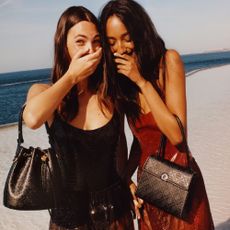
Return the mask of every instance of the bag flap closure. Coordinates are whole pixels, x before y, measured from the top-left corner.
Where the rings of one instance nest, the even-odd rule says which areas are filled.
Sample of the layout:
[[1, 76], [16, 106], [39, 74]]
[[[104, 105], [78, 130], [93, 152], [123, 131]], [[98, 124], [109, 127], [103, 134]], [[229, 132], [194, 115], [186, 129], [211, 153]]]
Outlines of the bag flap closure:
[[165, 160], [162, 161], [153, 156], [150, 156], [147, 160], [142, 170], [157, 177], [162, 180], [175, 185], [185, 190], [188, 190], [192, 180], [194, 173], [189, 171], [174, 163], [169, 161]]

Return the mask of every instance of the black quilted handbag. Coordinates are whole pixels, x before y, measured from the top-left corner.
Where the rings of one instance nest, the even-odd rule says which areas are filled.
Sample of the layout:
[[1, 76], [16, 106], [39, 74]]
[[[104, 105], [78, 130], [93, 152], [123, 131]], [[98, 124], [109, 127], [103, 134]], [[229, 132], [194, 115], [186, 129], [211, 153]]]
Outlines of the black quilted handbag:
[[[23, 141], [22, 124], [22, 115], [24, 108], [24, 106], [21, 111], [19, 116], [18, 129], [18, 143], [16, 153], [14, 158], [5, 183], [3, 202], [4, 206], [12, 209], [19, 210], [36, 210], [49, 209], [57, 206], [57, 198], [61, 189], [61, 173], [57, 157], [55, 153], [52, 148], [45, 149], [41, 149], [38, 147], [32, 147], [26, 148], [22, 146]], [[49, 129], [48, 124], [46, 124], [48, 131]]]
[[162, 134], [160, 145], [158, 150], [156, 156], [151, 155], [146, 161], [142, 169], [139, 181], [137, 188], [136, 195], [141, 198], [148, 203], [157, 207], [179, 218], [186, 219], [186, 215], [188, 212], [188, 201], [191, 194], [191, 187], [195, 174], [192, 170], [190, 166], [190, 162], [189, 149], [187, 143], [183, 126], [179, 118], [175, 116], [181, 131], [183, 138], [183, 146], [185, 150], [187, 157], [187, 167], [183, 167], [173, 162], [164, 159], [166, 142], [166, 137]]

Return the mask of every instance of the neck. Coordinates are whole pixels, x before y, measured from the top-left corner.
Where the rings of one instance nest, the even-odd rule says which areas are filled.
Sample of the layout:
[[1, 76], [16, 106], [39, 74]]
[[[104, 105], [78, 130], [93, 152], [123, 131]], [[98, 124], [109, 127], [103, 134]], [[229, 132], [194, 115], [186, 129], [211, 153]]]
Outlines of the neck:
[[77, 84], [78, 96], [79, 96], [88, 92], [88, 81], [86, 80], [84, 80], [82, 81]]

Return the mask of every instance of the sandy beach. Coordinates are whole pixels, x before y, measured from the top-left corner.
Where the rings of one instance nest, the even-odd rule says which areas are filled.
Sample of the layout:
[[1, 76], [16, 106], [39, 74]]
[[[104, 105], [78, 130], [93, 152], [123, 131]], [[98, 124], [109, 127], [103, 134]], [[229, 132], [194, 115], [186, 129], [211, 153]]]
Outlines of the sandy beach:
[[[187, 83], [187, 97], [188, 119], [188, 142], [192, 153], [199, 165], [203, 174], [208, 195], [210, 201], [211, 209], [215, 225], [217, 230], [225, 230], [230, 229], [230, 185], [229, 181], [230, 175], [230, 158], [228, 154], [228, 148], [230, 145], [230, 121], [229, 117], [230, 111], [230, 65], [197, 72], [186, 79]], [[48, 229], [49, 219], [48, 211], [34, 211], [32, 212], [16, 211], [5, 208], [2, 203], [3, 191], [4, 183], [16, 149], [17, 129], [17, 125], [5, 127], [0, 128], [0, 154], [1, 158], [0, 165], [0, 230], [44, 230]], [[44, 147], [48, 146], [47, 136], [44, 127], [34, 131], [24, 127], [25, 145], [28, 146], [28, 144], [36, 146]], [[132, 136], [127, 126], [126, 127], [127, 139], [129, 146], [132, 140]]]

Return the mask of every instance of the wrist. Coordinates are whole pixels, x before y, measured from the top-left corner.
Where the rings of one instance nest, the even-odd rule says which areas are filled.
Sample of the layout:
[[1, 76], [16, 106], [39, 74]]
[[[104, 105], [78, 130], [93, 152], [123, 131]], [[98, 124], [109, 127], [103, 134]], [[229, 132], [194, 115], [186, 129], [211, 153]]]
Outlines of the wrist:
[[65, 77], [69, 85], [70, 84], [72, 86], [76, 85], [78, 82], [77, 78], [76, 77], [73, 73], [70, 72], [72, 71], [67, 71], [65, 75]]
[[136, 82], [137, 86], [141, 89], [144, 88], [148, 81], [144, 79], [142, 79]]

